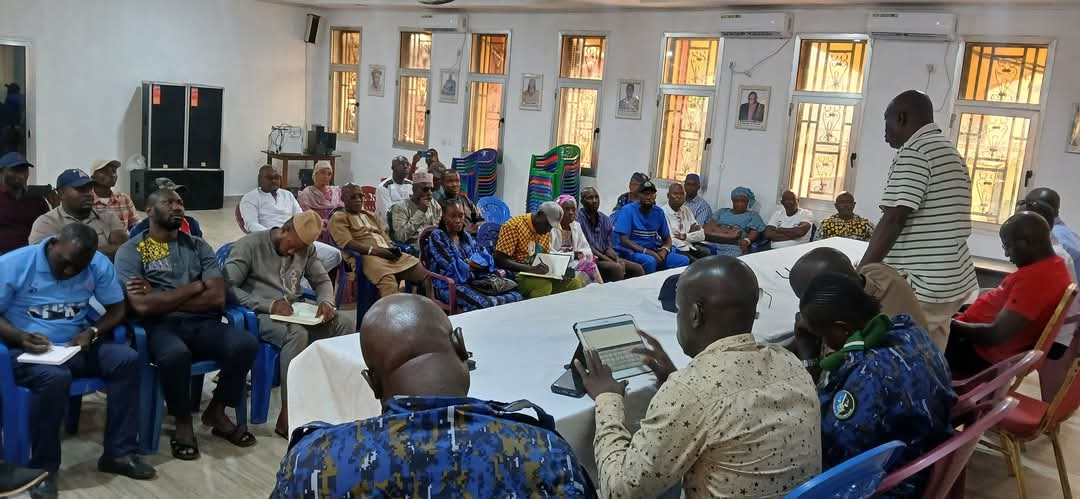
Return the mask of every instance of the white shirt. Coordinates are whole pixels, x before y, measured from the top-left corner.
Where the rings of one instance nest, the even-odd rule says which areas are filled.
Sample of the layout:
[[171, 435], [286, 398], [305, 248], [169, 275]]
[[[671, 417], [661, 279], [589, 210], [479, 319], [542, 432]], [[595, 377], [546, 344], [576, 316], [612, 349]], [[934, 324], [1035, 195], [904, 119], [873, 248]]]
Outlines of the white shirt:
[[277, 189], [274, 194], [267, 193], [257, 188], [243, 195], [240, 204], [240, 212], [246, 228], [249, 232], [259, 231], [281, 226], [292, 217], [302, 212], [301, 207], [291, 192], [285, 189]]
[[392, 205], [410, 197], [412, 193], [412, 183], [410, 179], [405, 179], [402, 184], [395, 183], [392, 177], [387, 179], [379, 184], [376, 193], [376, 217], [377, 221], [384, 229], [388, 228], [387, 223], [387, 215]]
[[[771, 217], [767, 225], [777, 228], [793, 228], [803, 223], [814, 224], [813, 215], [808, 209], [800, 208], [792, 215], [788, 215], [785, 208], [781, 207]], [[812, 229], [806, 232], [801, 238], [795, 240], [781, 241], [775, 241], [770, 244], [773, 249], [793, 246], [811, 241]]]
[[[1063, 259], [1073, 283], [1077, 283], [1077, 277], [1074, 263], [1068, 253], [1055, 236], [1051, 233], [1051, 240], [1055, 254]], [[1077, 325], [1071, 324], [1062, 327], [1055, 342], [1063, 345], [1067, 347], [1071, 344]], [[1066, 317], [1072, 317], [1080, 314], [1080, 299], [1075, 299], [1066, 312]]]
[[[698, 224], [692, 210], [684, 203], [677, 213], [667, 205], [663, 205], [662, 208], [666, 216], [673, 245], [678, 249], [683, 250], [690, 249], [692, 243], [705, 241], [705, 236], [703, 228], [699, 226], [698, 230], [691, 232], [690, 229], [693, 225]], [[685, 235], [685, 240], [679, 239], [675, 237], [676, 233]]]

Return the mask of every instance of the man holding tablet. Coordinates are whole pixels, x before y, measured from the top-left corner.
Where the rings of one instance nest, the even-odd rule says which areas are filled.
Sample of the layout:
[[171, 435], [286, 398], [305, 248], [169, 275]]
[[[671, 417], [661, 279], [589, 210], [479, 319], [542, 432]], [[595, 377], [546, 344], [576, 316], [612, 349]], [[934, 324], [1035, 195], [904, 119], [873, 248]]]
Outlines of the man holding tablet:
[[685, 353], [692, 358], [688, 366], [678, 372], [656, 339], [640, 332], [649, 347], [638, 350], [656, 376], [659, 387], [637, 432], [631, 435], [624, 426], [623, 396], [626, 383], [617, 381], [598, 350], [586, 350], [584, 363], [574, 360], [588, 394], [596, 401], [596, 429], [594, 445], [602, 497], [655, 497], [682, 481], [685, 497], [779, 497], [819, 473], [821, 466], [820, 409], [811, 378], [795, 356], [780, 346], [756, 344], [750, 332], [754, 323], [758, 294], [745, 292], [759, 287], [755, 275], [747, 265], [734, 257], [714, 256], [695, 261], [681, 276], [677, 288], [677, 338]]

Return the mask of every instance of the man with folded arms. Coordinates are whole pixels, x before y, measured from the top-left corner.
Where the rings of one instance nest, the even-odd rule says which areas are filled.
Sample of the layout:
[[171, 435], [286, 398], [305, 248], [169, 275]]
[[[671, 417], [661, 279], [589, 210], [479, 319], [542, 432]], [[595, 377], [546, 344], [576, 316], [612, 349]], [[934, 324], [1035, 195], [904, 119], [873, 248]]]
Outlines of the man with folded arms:
[[682, 481], [685, 498], [726, 497], [780, 497], [815, 475], [821, 470], [820, 409], [812, 379], [794, 355], [777, 345], [758, 345], [750, 333], [755, 319], [758, 294], [758, 281], [749, 266], [734, 257], [714, 256], [696, 261], [680, 276], [676, 292], [678, 342], [691, 360], [686, 368], [677, 371], [657, 340], [641, 332], [650, 348], [639, 350], [657, 378], [659, 387], [636, 433], [631, 434], [624, 425], [624, 384], [616, 381], [595, 351], [586, 352], [586, 365], [574, 361], [588, 394], [596, 401], [596, 429], [594, 443], [601, 492], [604, 497], [655, 497]]
[[258, 346], [257, 341], [249, 332], [221, 323], [221, 315], [226, 301], [226, 284], [213, 250], [204, 240], [179, 231], [185, 214], [183, 200], [174, 190], [163, 189], [152, 192], [147, 201], [147, 213], [151, 228], [137, 235], [122, 246], [117, 253], [116, 263], [119, 280], [126, 288], [127, 300], [142, 326], [146, 329], [151, 359], [156, 364], [169, 413], [176, 419], [175, 436], [171, 443], [173, 457], [183, 460], [197, 459], [199, 454], [192, 423], [191, 382], [192, 361], [213, 360], [222, 366], [213, 398], [203, 413], [202, 423], [212, 428], [212, 433], [240, 447], [248, 447], [256, 443], [255, 437], [244, 428], [233, 423], [225, 413], [225, 408], [239, 405]]
[[[355, 325], [335, 312], [333, 286], [312, 245], [322, 231], [322, 220], [318, 212], [308, 211], [299, 214], [288, 220], [279, 227], [249, 234], [234, 243], [225, 266], [226, 276], [239, 303], [257, 313], [261, 339], [280, 348], [280, 369], [282, 408], [276, 424], [275, 433], [287, 439], [288, 426], [287, 405], [287, 381], [288, 367], [296, 356], [315, 340], [352, 333]], [[293, 314], [293, 304], [301, 301], [303, 291], [301, 282], [305, 278], [316, 291], [320, 324], [309, 326], [272, 320], [270, 314], [288, 316]]]
[[687, 266], [690, 262], [689, 258], [673, 249], [671, 232], [664, 211], [655, 204], [657, 189], [651, 181], [645, 181], [640, 185], [637, 195], [637, 200], [626, 205], [615, 216], [614, 232], [619, 242], [619, 246], [630, 253], [629, 260], [641, 265], [647, 274], [660, 270]]

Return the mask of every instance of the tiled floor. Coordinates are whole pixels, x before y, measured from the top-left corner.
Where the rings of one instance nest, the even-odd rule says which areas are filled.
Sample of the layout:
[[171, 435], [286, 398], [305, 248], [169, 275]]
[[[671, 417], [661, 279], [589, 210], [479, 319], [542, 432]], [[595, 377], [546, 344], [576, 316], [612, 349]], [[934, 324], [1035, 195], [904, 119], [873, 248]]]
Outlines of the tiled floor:
[[[210, 435], [209, 428], [197, 428], [202, 459], [193, 463], [173, 459], [168, 452], [169, 421], [162, 436], [162, 451], [148, 460], [158, 468], [158, 479], [142, 482], [104, 475], [95, 471], [96, 460], [100, 453], [105, 408], [103, 395], [87, 396], [79, 434], [67, 437], [64, 442], [64, 462], [61, 474], [61, 497], [100, 498], [132, 497], [137, 498], [246, 498], [267, 497], [273, 486], [274, 477], [286, 448], [285, 440], [275, 436], [270, 425], [260, 425], [250, 428], [260, 441], [254, 448], [240, 449]], [[967, 496], [976, 499], [1001, 499], [1018, 497], [1015, 480], [1007, 475], [1006, 461], [1001, 456], [980, 448], [973, 457], [968, 470]], [[1037, 499], [1062, 498], [1052, 450], [1048, 440], [1041, 439], [1027, 445], [1024, 459], [1028, 498]], [[221, 210], [188, 213], [200, 221], [206, 238], [215, 248], [242, 235], [232, 215], [236, 200], [232, 200]], [[1061, 438], [1075, 491], [1080, 491], [1080, 415], [1063, 427]], [[1039, 385], [1033, 376], [1024, 382], [1023, 391], [1036, 395]], [[270, 413], [272, 419], [278, 412], [279, 402], [274, 398]], [[212, 383], [206, 382], [204, 400], [208, 400]]]

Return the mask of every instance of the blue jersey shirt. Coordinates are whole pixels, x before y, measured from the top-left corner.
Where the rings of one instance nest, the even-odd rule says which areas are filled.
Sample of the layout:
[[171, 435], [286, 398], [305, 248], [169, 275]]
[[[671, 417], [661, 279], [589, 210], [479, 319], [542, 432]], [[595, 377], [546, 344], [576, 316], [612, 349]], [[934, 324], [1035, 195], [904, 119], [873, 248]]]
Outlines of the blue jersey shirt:
[[304, 437], [288, 452], [281, 465], [272, 498], [314, 497], [501, 497], [590, 497], [580, 466], [569, 445], [557, 434], [538, 426], [513, 420], [502, 410], [491, 403], [469, 398], [403, 397], [386, 402], [382, 416], [333, 426], [324, 424], [307, 425], [316, 429]]
[[56, 280], [46, 257], [45, 249], [52, 237], [40, 243], [23, 247], [0, 256], [0, 312], [9, 323], [24, 331], [45, 334], [55, 345], [65, 345], [89, 323], [86, 318], [90, 308], [89, 301], [93, 295], [102, 305], [111, 305], [124, 300], [123, 290], [118, 283], [114, 266], [103, 253], [96, 252], [87, 268], [70, 279]]
[[[951, 375], [943, 355], [931, 341], [928, 335], [905, 314], [894, 317], [892, 327], [884, 345], [862, 351], [848, 352], [845, 362], [836, 370], [823, 373], [818, 389], [822, 412], [822, 449], [823, 471], [831, 468], [865, 451], [893, 440], [899, 440], [906, 445], [893, 460], [891, 469], [896, 469], [919, 457], [949, 438], [953, 431], [949, 415], [958, 397], [951, 387]], [[883, 496], [891, 498], [912, 498], [920, 496], [929, 475], [927, 469], [905, 481]]]
[[614, 226], [614, 233], [629, 235], [631, 241], [647, 249], [657, 250], [661, 245], [663, 238], [668, 237], [670, 234], [666, 216], [660, 207], [655, 205], [646, 213], [642, 213], [639, 201], [628, 204], [619, 210]]

